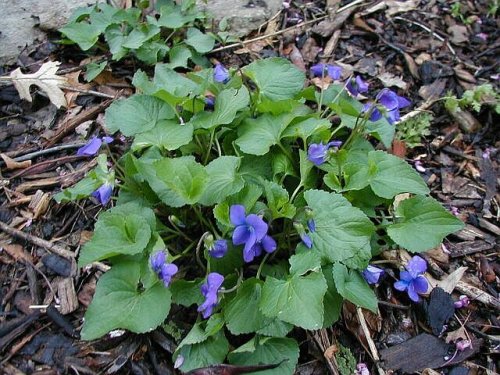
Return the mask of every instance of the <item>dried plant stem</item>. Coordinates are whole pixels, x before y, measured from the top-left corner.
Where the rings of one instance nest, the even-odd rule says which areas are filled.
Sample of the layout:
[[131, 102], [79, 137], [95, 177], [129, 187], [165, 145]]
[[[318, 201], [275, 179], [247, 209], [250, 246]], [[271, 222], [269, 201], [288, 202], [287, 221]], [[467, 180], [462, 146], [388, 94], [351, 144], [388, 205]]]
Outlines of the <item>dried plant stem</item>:
[[22, 239], [31, 243], [35, 245], [43, 248], [50, 252], [70, 260], [75, 258], [75, 254], [72, 252], [67, 250], [62, 247], [40, 238], [11, 227], [3, 222], [0, 221], [0, 230], [14, 237]]
[[369, 331], [366, 321], [361, 308], [357, 306], [356, 310], [358, 319], [366, 339], [373, 359], [377, 368], [379, 375], [385, 375], [385, 371], [381, 368], [379, 364], [380, 360], [377, 349]]

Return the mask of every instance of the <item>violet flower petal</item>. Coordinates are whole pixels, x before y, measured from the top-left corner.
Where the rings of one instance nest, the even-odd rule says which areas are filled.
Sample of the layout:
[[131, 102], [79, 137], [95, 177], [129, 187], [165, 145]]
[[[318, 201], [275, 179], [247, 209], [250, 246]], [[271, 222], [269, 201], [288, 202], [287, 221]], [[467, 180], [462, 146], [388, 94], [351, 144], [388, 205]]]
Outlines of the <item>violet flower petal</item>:
[[92, 137], [87, 143], [87, 144], [82, 147], [78, 149], [76, 154], [79, 156], [92, 156], [97, 154], [100, 148], [102, 143], [101, 139], [97, 137]]
[[267, 235], [265, 235], [261, 241], [261, 244], [263, 248], [267, 253], [271, 253], [275, 251], [277, 247], [277, 243], [276, 242], [271, 236]]
[[374, 266], [370, 265], [366, 268], [366, 269], [362, 271], [362, 275], [369, 284], [377, 284], [380, 278], [384, 273], [384, 270]]
[[428, 284], [427, 280], [423, 275], [419, 276], [412, 281], [412, 284], [414, 288], [417, 293], [424, 293], [426, 292], [428, 288]]
[[107, 144], [109, 144], [113, 142], [114, 140], [114, 138], [113, 137], [105, 136], [103, 138], [102, 136], [102, 141]]
[[213, 77], [215, 82], [223, 83], [227, 83], [230, 79], [229, 75], [229, 71], [221, 64], [219, 63], [215, 65]]
[[256, 237], [256, 241], [260, 241], [266, 234], [268, 230], [268, 226], [267, 223], [265, 223], [263, 219], [257, 215], [253, 214], [251, 214], [246, 217], [246, 221], [247, 225], [252, 227]]
[[421, 299], [420, 298], [414, 287], [414, 283], [410, 283], [408, 286], [407, 291], [408, 295], [412, 301], [417, 302]]
[[427, 265], [426, 261], [419, 256], [413, 256], [411, 260], [407, 264], [406, 268], [413, 278], [415, 278], [423, 273], [427, 270]]
[[166, 259], [166, 255], [164, 251], [158, 251], [150, 256], [150, 264], [153, 271], [158, 274], [161, 270], [162, 265], [164, 264]]
[[212, 313], [218, 302], [218, 298], [217, 294], [225, 278], [220, 274], [215, 272], [211, 272], [207, 277], [207, 281], [201, 287], [201, 291], [204, 297], [205, 297], [205, 301], [197, 308], [198, 312], [202, 312], [203, 318], [208, 318]]
[[316, 229], [316, 225], [314, 219], [311, 219], [307, 220], [307, 225], [310, 232], [314, 233]]
[[398, 95], [392, 91], [388, 89], [384, 89], [378, 94], [377, 98], [380, 104], [387, 108], [388, 111], [391, 111], [395, 109], [399, 108], [399, 106]]
[[361, 76], [356, 76], [355, 81], [355, 82], [357, 86], [357, 90], [359, 93], [363, 93], [367, 92], [369, 88], [369, 84], [362, 79]]
[[328, 65], [327, 68], [328, 75], [332, 80], [336, 80], [340, 79], [342, 71], [342, 70], [340, 67], [332, 65]]
[[245, 225], [239, 225], [241, 226], [237, 226], [233, 232], [232, 239], [234, 245], [240, 245], [248, 242], [251, 234], [252, 234], [248, 227]]
[[232, 205], [230, 208], [230, 220], [233, 225], [237, 226], [244, 225], [246, 224], [245, 213], [245, 207], [242, 205]]
[[318, 144], [310, 144], [308, 150], [308, 158], [311, 162], [317, 166], [319, 166], [325, 162], [326, 160], [327, 153], [328, 149], [328, 145], [324, 145], [322, 142]]
[[226, 240], [222, 239], [218, 240], [216, 240], [212, 249], [207, 253], [214, 258], [222, 258], [227, 253], [228, 249], [228, 245]]
[[104, 206], [108, 203], [111, 198], [113, 188], [110, 183], [105, 183], [95, 191], [92, 194], [93, 197], [97, 199], [100, 203], [100, 204]]
[[404, 291], [408, 288], [409, 284], [409, 283], [403, 280], [401, 280], [394, 283], [394, 288], [400, 291]]
[[160, 275], [159, 275], [163, 282], [166, 287], [168, 287], [170, 283], [173, 276], [178, 272], [178, 267], [174, 264], [172, 263], [168, 264], [168, 263], [162, 265]]
[[310, 249], [312, 248], [313, 244], [313, 242], [311, 238], [308, 234], [304, 233], [299, 233], [301, 240], [306, 247]]

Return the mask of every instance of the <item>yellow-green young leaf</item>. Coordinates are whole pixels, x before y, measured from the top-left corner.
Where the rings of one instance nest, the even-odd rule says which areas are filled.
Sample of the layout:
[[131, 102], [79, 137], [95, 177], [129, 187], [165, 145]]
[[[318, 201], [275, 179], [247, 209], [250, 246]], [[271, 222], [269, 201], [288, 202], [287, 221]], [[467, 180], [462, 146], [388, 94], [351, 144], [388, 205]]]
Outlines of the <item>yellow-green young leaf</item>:
[[249, 103], [249, 93], [245, 86], [243, 86], [237, 90], [232, 88], [224, 90], [216, 97], [214, 112], [198, 112], [190, 122], [193, 124], [196, 129], [200, 128], [211, 129], [219, 125], [230, 124], [235, 119], [237, 112], [247, 107]]
[[322, 258], [330, 262], [342, 261], [353, 268], [364, 268], [371, 256], [371, 250], [370, 243], [371, 237], [375, 230], [374, 225], [362, 211], [354, 207], [340, 194], [329, 193], [321, 190], [309, 190], [303, 193], [308, 205], [313, 211], [316, 228], [315, 232], [309, 234], [313, 242], [312, 251], [318, 251]]
[[375, 294], [361, 275], [359, 271], [355, 270], [348, 270], [346, 266], [340, 263], [334, 263], [332, 270], [333, 279], [337, 290], [344, 298], [357, 305], [370, 310], [376, 313], [378, 303]]
[[172, 207], [181, 207], [187, 204], [192, 204], [197, 203], [203, 194], [208, 180], [208, 174], [203, 166], [195, 161], [194, 156], [186, 156], [178, 158], [163, 158], [155, 162], [143, 161], [139, 160], [140, 171], [152, 189], [165, 204]]
[[159, 120], [153, 128], [136, 136], [132, 145], [132, 151], [138, 151], [147, 147], [153, 146], [170, 151], [176, 150], [180, 147], [189, 143], [193, 137], [193, 126], [190, 124], [180, 124], [175, 120]]
[[251, 278], [244, 281], [238, 288], [236, 296], [224, 307], [224, 315], [228, 328], [232, 334], [236, 335], [255, 332], [270, 322], [268, 317], [267, 319], [259, 310], [259, 305], [261, 298], [262, 288], [263, 282], [254, 278]]
[[[92, 301], [85, 315], [85, 320], [81, 334], [83, 340], [92, 340], [100, 337], [114, 329], [127, 329], [133, 332], [142, 333], [151, 331], [164, 321], [170, 310], [170, 292], [162, 283], [158, 282], [143, 290], [141, 288], [141, 278], [141, 263], [134, 261], [118, 263], [100, 278]], [[152, 272], [146, 268], [147, 272]]]
[[323, 298], [327, 288], [326, 282], [321, 272], [313, 272], [306, 276], [302, 276], [294, 275], [285, 280], [276, 279], [272, 277], [267, 277], [263, 288], [260, 309], [265, 316], [272, 317], [276, 317], [281, 320], [300, 327], [313, 330], [321, 328], [323, 323]]
[[283, 58], [268, 58], [270, 59], [258, 60], [243, 68], [243, 73], [253, 81], [258, 87], [260, 95], [268, 100], [279, 101], [293, 98], [303, 87], [305, 78], [305, 74], [295, 66], [287, 60]]
[[228, 357], [230, 363], [235, 365], [246, 366], [268, 364], [276, 364], [282, 362], [278, 368], [260, 371], [257, 373], [260, 375], [291, 375], [295, 373], [295, 368], [297, 364], [299, 355], [299, 348], [297, 343], [294, 339], [288, 338], [272, 338], [256, 336], [248, 342], [231, 352]]
[[244, 181], [242, 176], [238, 172], [241, 158], [233, 156], [222, 156], [210, 162], [205, 168], [208, 174], [209, 178], [207, 185], [202, 197], [200, 199], [200, 203], [206, 205], [213, 205], [221, 202], [228, 196], [239, 192], [244, 186]]
[[185, 43], [192, 47], [198, 52], [202, 54], [209, 52], [213, 49], [215, 43], [215, 39], [211, 36], [203, 33], [199, 30], [195, 28], [189, 28], [187, 31], [187, 37]]
[[127, 136], [133, 136], [139, 133], [145, 132], [155, 127], [159, 121], [171, 119], [175, 117], [175, 112], [171, 106], [159, 99], [148, 95], [135, 95], [126, 99], [115, 101], [106, 111], [106, 127], [110, 133], [120, 131]]
[[356, 161], [350, 162], [343, 168], [343, 172], [346, 183], [344, 190], [359, 190], [369, 186], [377, 196], [384, 198], [390, 199], [401, 193], [427, 194], [429, 190], [425, 182], [413, 168], [403, 160], [395, 156], [382, 151], [369, 151], [367, 162]]
[[396, 219], [394, 224], [388, 226], [387, 231], [392, 240], [401, 246], [412, 252], [422, 252], [433, 248], [439, 245], [445, 236], [463, 228], [464, 224], [458, 219], [443, 208], [437, 201], [430, 197], [417, 196], [402, 201], [398, 206], [395, 213]]
[[143, 217], [132, 211], [125, 213], [117, 213], [111, 210], [101, 214], [95, 226], [94, 233], [90, 241], [85, 244], [80, 254], [78, 262], [79, 266], [84, 266], [92, 262], [123, 254], [132, 255], [142, 252], [146, 247], [151, 237], [151, 227], [147, 220]]

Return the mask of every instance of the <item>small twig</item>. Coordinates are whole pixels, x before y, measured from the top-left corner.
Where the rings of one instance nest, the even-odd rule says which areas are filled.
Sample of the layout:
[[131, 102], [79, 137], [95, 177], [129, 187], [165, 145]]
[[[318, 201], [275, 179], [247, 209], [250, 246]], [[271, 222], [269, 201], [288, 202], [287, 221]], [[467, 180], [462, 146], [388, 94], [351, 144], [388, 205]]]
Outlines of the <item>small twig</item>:
[[[79, 142], [81, 143], [67, 144], [59, 145], [54, 147], [41, 150], [29, 153], [16, 158], [13, 158], [14, 161], [19, 162], [30, 160], [37, 157], [53, 153], [64, 150], [70, 149], [79, 148], [85, 145], [87, 143], [83, 142]], [[0, 162], [0, 166], [4, 164], [4, 163], [1, 159]]]
[[388, 302], [384, 301], [378, 301], [378, 304], [384, 306], [385, 306], [402, 310], [409, 310], [410, 308], [410, 306], [401, 305]]
[[95, 96], [109, 99], [113, 99], [116, 97], [113, 95], [107, 94], [92, 90], [88, 90], [80, 89], [75, 87], [64, 85], [60, 85], [60, 87], [69, 91], [72, 91], [81, 93]]
[[385, 371], [379, 366], [380, 358], [376, 347], [369, 330], [364, 316], [361, 308], [357, 306], [356, 310], [358, 318], [360, 324], [366, 339], [373, 359], [377, 368], [379, 375], [385, 375]]
[[277, 31], [273, 33], [262, 35], [254, 38], [239, 42], [213, 49], [210, 53], [214, 53], [238, 47], [243, 47], [248, 44], [282, 34], [300, 27], [306, 26], [308, 25], [327, 18], [329, 16], [323, 16], [313, 20], [307, 21], [287, 28], [282, 30]]
[[14, 237], [22, 239], [31, 243], [37, 246], [44, 248], [48, 251], [65, 258], [72, 260], [76, 255], [72, 252], [67, 250], [62, 247], [40, 238], [30, 234], [21, 231], [11, 227], [5, 223], [0, 221], [0, 230]]

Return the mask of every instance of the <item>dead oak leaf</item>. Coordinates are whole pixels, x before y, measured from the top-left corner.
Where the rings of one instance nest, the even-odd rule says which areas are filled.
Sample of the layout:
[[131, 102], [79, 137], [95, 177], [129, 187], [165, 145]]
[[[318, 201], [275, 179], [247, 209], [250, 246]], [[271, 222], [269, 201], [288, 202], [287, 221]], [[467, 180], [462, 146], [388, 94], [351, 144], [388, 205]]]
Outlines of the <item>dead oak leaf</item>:
[[64, 85], [68, 81], [64, 77], [56, 75], [60, 62], [50, 61], [43, 64], [37, 72], [30, 74], [23, 74], [19, 67], [11, 73], [10, 77], [21, 98], [26, 100], [32, 103], [32, 98], [30, 92], [30, 88], [33, 84], [37, 86], [48, 95], [50, 101], [58, 108], [62, 106], [67, 106], [65, 95], [60, 86]]

